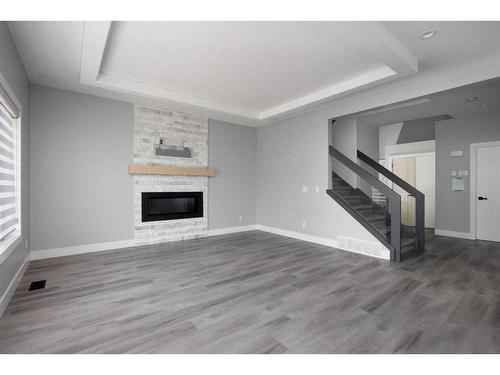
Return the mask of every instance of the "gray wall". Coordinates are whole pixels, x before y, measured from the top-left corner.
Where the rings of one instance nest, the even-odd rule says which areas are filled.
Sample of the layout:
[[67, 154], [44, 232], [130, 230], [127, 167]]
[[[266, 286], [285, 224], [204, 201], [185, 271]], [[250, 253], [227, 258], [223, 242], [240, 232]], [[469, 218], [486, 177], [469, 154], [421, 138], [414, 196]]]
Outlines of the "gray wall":
[[431, 140], [435, 140], [435, 124], [437, 121], [446, 120], [452, 117], [448, 115], [442, 115], [440, 116], [436, 116], [412, 120], [404, 122], [400, 133], [397, 142], [399, 144], [417, 142]]
[[396, 144], [409, 143], [430, 140], [434, 140], [435, 138], [435, 120], [431, 118], [424, 118], [404, 122], [397, 140]]
[[357, 148], [370, 157], [377, 161], [378, 161], [379, 157], [379, 128], [376, 126], [364, 124], [362, 120], [357, 119], [357, 127], [356, 125], [357, 133]]
[[[244, 225], [256, 224], [256, 183], [257, 145], [257, 129], [236, 125], [209, 119], [209, 166], [215, 169], [217, 175], [209, 178], [209, 230]], [[241, 222], [239, 216], [243, 217]]]
[[[356, 127], [357, 129], [357, 149], [358, 149], [370, 157], [378, 162], [379, 160], [379, 130], [376, 126], [364, 124], [361, 120], [357, 119]], [[372, 196], [372, 185], [365, 181], [365, 180], [358, 176], [357, 187], [370, 197]], [[358, 161], [358, 163], [371, 173], [378, 178], [378, 173], [362, 161]]]
[[0, 264], [0, 298], [3, 294], [26, 258], [28, 251], [26, 247], [26, 240], [29, 240], [29, 235], [30, 229], [29, 225], [30, 209], [29, 195], [30, 189], [30, 127], [30, 87], [28, 79], [9, 32], [4, 21], [0, 23], [0, 72], [7, 81], [9, 85], [22, 105], [21, 132], [21, 192], [22, 196], [21, 207], [22, 242], [11, 254], [11, 255]]
[[[376, 242], [375, 238], [327, 195], [325, 191], [328, 185], [328, 122], [330, 110], [326, 108], [288, 119], [257, 129], [258, 147], [257, 191], [258, 203], [257, 220], [259, 224], [328, 238], [336, 240], [339, 235]], [[352, 156], [355, 149], [355, 129], [352, 122], [347, 121], [340, 126], [345, 132], [345, 137], [339, 136], [337, 145], [345, 150], [350, 150]], [[302, 192], [302, 186], [308, 186], [308, 192]], [[302, 221], [306, 222], [306, 228], [302, 227]], [[317, 186], [320, 192], [314, 191]]]
[[[451, 170], [466, 169], [470, 171], [470, 143], [476, 143], [500, 140], [500, 113], [490, 113], [468, 118], [440, 121], [436, 123], [436, 228], [451, 231], [470, 232], [470, 204], [469, 200], [470, 188], [470, 178], [466, 176], [465, 192], [451, 192]], [[454, 150], [463, 150], [464, 157], [451, 157], [450, 152]]]
[[[31, 199], [32, 249], [38, 250], [133, 239], [133, 178], [128, 174], [127, 167], [132, 162], [133, 144], [133, 105], [108, 99], [38, 86], [32, 86], [32, 162], [33, 166]], [[256, 129], [215, 121], [209, 121], [209, 165], [216, 170], [216, 176], [209, 179], [209, 230], [256, 223], [256, 165], [257, 133]]]
[[37, 86], [32, 86], [32, 104], [31, 161], [32, 165], [31, 184], [31, 225], [32, 249], [37, 250], [129, 239], [133, 238], [133, 181], [127, 169], [132, 160], [133, 128], [133, 105], [107, 99]]
[[399, 136], [403, 123], [398, 123], [381, 126], [378, 128], [379, 134], [379, 158], [383, 160], [385, 157], [385, 153], [386, 147], [397, 144], [397, 140]]
[[[353, 160], [356, 160], [356, 143], [357, 133], [356, 118], [352, 116], [346, 116], [336, 119], [332, 127], [331, 136], [331, 144], [339, 151]], [[357, 178], [355, 174], [333, 158], [333, 169], [337, 174], [354, 187], [357, 187]]]

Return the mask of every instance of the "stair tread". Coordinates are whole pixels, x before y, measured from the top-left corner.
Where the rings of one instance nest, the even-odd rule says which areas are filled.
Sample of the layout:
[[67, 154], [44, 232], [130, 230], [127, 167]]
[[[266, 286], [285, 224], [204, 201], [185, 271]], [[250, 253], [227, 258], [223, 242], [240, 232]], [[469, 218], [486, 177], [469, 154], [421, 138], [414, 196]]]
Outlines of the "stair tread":
[[367, 220], [371, 222], [384, 221], [387, 219], [387, 216], [382, 214], [381, 215], [373, 214], [368, 216], [367, 215]]
[[368, 209], [373, 209], [374, 207], [374, 205], [372, 204], [358, 204], [356, 205], [352, 205], [353, 208], [357, 210]]
[[356, 195], [352, 194], [354, 195], [343, 195], [345, 196], [340, 195], [345, 199], [361, 199], [365, 198], [364, 196], [360, 195]]

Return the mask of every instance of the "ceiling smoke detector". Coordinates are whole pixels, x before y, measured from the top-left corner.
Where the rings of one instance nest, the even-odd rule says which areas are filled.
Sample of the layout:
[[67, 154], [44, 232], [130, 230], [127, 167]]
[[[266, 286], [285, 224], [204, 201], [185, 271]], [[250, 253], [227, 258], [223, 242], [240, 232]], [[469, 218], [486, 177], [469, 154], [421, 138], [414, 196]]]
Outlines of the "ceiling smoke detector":
[[424, 32], [420, 35], [420, 39], [426, 40], [431, 38], [435, 36], [437, 34], [437, 30], [433, 29], [432, 30], [428, 30]]

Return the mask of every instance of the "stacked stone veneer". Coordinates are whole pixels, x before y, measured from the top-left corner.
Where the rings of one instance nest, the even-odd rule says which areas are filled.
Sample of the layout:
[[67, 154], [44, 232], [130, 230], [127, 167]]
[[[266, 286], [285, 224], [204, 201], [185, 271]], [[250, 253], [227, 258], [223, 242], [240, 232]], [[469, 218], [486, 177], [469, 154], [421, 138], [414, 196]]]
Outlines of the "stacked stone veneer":
[[[182, 176], [134, 175], [134, 229], [136, 244], [145, 245], [207, 236], [208, 226], [208, 177]], [[134, 122], [134, 163], [144, 165], [154, 165], [184, 167], [208, 167], [208, 119], [185, 114], [152, 109], [136, 106]], [[181, 191], [203, 191], [203, 217], [186, 219], [142, 223], [141, 198], [141, 192], [178, 192]], [[164, 156], [157, 156], [154, 151], [161, 137], [167, 145], [184, 146], [191, 148], [192, 158], [187, 158]]]

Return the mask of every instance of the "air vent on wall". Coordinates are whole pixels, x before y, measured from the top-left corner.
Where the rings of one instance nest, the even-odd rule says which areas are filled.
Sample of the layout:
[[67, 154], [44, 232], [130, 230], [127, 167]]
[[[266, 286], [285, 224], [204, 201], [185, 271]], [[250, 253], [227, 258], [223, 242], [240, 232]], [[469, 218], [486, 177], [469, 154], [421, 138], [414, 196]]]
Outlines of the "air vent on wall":
[[390, 259], [390, 254], [389, 250], [382, 245], [378, 243], [371, 242], [352, 238], [342, 236], [338, 236], [338, 248], [342, 249], [357, 253], [369, 255], [380, 258], [386, 259]]

